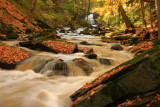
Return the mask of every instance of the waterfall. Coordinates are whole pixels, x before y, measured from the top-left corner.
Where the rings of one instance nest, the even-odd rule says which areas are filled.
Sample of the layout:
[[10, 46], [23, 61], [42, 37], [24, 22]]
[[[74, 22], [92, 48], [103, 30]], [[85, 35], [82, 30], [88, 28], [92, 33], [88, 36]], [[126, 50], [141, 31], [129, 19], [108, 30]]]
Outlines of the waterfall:
[[[94, 14], [90, 14], [86, 17], [85, 18], [86, 21], [88, 21], [88, 24], [94, 27], [97, 27], [97, 24], [94, 17]], [[87, 20], [87, 19], [88, 19], [89, 20]]]

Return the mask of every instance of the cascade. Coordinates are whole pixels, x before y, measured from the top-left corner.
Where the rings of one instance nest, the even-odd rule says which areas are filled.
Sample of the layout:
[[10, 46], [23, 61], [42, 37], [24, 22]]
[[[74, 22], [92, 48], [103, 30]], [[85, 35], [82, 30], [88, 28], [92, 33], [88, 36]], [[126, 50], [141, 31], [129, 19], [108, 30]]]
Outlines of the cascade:
[[[76, 36], [65, 35], [61, 36], [68, 41], [71, 41], [79, 44], [79, 46], [88, 47], [93, 48], [94, 52], [98, 57], [95, 59], [90, 59], [86, 58], [84, 53], [64, 54], [56, 54], [48, 52], [43, 52], [35, 51], [35, 55], [32, 57], [20, 62], [16, 69], [17, 70], [8, 71], [4, 70], [0, 70], [1, 75], [0, 76], [0, 106], [3, 107], [69, 107], [71, 103], [69, 96], [85, 84], [93, 80], [104, 73], [116, 66], [132, 58], [134, 56], [127, 52], [128, 47], [124, 47], [124, 51], [114, 51], [110, 49], [113, 44], [109, 43], [102, 43], [100, 37], [97, 37], [89, 35], [80, 35]], [[83, 45], [78, 43], [84, 41], [89, 41], [90, 44], [101, 44], [101, 46], [92, 45], [88, 46]]]
[[[88, 22], [91, 26], [96, 27], [97, 27], [97, 24], [95, 20], [94, 15], [92, 12], [91, 14], [90, 14], [84, 18], [86, 19], [84, 20], [88, 21]], [[88, 20], [87, 19], [88, 17]]]

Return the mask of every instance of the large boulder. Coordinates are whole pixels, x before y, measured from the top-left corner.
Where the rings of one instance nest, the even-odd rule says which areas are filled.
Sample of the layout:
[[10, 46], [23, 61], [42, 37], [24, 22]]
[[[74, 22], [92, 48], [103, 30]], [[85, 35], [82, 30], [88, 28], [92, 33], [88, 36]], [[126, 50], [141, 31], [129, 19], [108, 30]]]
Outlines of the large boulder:
[[20, 42], [19, 45], [25, 47], [32, 49], [35, 49], [43, 51], [51, 52], [55, 53], [59, 53], [70, 54], [78, 51], [77, 45], [73, 43], [69, 42], [62, 41], [48, 40], [47, 41], [39, 42], [36, 43], [32, 42]]
[[45, 30], [47, 31], [40, 32], [33, 35], [28, 38], [29, 40], [29, 41], [38, 43], [36, 42], [42, 42], [48, 40], [55, 40], [59, 39], [57, 40], [62, 39], [56, 34], [58, 33], [54, 30]]
[[16, 67], [17, 63], [30, 57], [34, 55], [33, 54], [22, 49], [17, 48], [4, 45], [1, 45], [0, 48], [0, 68], [7, 69], [14, 69]]
[[42, 44], [50, 48], [51, 49], [56, 51], [60, 53], [69, 54], [73, 53], [78, 51], [77, 45], [74, 43], [62, 41], [55, 41], [47, 40], [49, 41], [44, 41]]
[[[151, 49], [146, 51], [134, 58], [128, 61], [105, 73], [90, 83], [88, 83], [85, 85], [80, 89], [73, 94], [71, 96], [72, 101], [73, 99], [72, 107], [90, 107], [94, 105], [94, 107], [125, 107], [127, 106], [123, 104], [129, 103], [129, 106], [135, 107], [140, 106], [144, 106], [147, 104], [153, 105], [153, 107], [158, 107], [159, 102], [159, 96], [160, 88], [159, 90], [160, 84], [160, 54], [160, 48], [159, 46], [155, 46], [155, 47]], [[158, 99], [158, 100], [154, 100], [154, 99]]]

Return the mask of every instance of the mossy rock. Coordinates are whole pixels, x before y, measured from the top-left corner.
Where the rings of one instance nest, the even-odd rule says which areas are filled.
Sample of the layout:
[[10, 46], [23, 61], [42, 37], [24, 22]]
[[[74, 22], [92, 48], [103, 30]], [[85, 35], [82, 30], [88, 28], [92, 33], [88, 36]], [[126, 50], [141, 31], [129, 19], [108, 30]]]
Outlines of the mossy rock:
[[55, 40], [57, 38], [56, 31], [52, 30], [50, 31], [46, 31], [40, 32], [28, 38], [30, 42], [36, 42], [37, 43], [42, 42], [48, 40]]
[[[0, 22], [0, 33], [6, 35], [7, 40], [8, 39], [17, 39], [19, 36], [17, 33], [16, 29], [14, 28], [10, 25], [6, 24], [1, 21]], [[5, 39], [5, 38], [1, 38], [4, 39]]]
[[24, 47], [35, 50], [45, 51], [49, 52], [58, 53], [58, 52], [48, 47], [42, 43], [40, 42], [36, 43], [32, 42], [20, 42], [19, 45], [23, 47]]
[[[81, 97], [81, 100], [73, 104], [72, 107], [105, 107], [103, 106], [110, 107], [115, 106], [115, 104], [121, 103], [125, 100], [129, 99], [134, 96], [143, 95], [154, 90], [158, 90], [160, 86], [160, 77], [159, 79], [160, 73], [160, 48], [159, 46], [155, 46], [155, 47], [149, 50], [148, 50], [136, 57], [131, 60], [126, 62], [104, 74], [95, 80], [90, 83], [89, 82], [89, 86], [86, 85], [79, 90], [72, 94], [71, 99], [74, 101], [80, 97]], [[88, 93], [89, 92], [99, 85], [103, 85], [103, 87], [98, 90], [94, 91], [93, 90], [93, 94], [89, 97]], [[146, 103], [148, 102], [143, 102]]]
[[7, 38], [2, 36], [0, 36], [0, 40], [7, 40]]
[[46, 22], [39, 20], [41, 19], [36, 19], [37, 23], [38, 26], [44, 29], [44, 28], [49, 29], [51, 29], [51, 27], [45, 23]]
[[4, 63], [0, 62], [0, 68], [7, 69], [8, 70], [15, 69], [16, 68], [16, 64], [12, 64]]

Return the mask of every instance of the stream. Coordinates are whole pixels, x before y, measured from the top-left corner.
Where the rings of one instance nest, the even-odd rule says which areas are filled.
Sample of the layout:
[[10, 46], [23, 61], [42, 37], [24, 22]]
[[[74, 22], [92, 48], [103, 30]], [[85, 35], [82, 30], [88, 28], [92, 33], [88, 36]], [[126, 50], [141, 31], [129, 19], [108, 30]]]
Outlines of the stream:
[[[0, 76], [0, 107], [69, 107], [71, 103], [69, 96], [88, 82], [89, 82], [118, 65], [133, 58], [132, 54], [127, 52], [128, 47], [123, 46], [124, 50], [123, 51], [119, 51], [111, 50], [112, 43], [105, 43], [101, 42], [101, 38], [93, 35], [82, 35], [74, 33], [63, 34], [62, 32], [62, 39], [72, 42], [77, 43], [79, 47], [80, 46], [93, 48], [95, 54], [97, 54], [98, 58], [108, 59], [111, 61], [111, 65], [105, 65], [100, 63], [99, 60], [93, 59], [89, 59], [85, 57], [84, 58], [84, 53], [77, 53], [65, 55], [66, 54], [54, 54], [54, 53], [29, 50], [30, 51], [34, 52], [36, 55], [32, 58], [29, 59], [25, 61], [16, 68], [16, 70], [9, 71], [3, 70], [0, 71], [1, 75]], [[66, 76], [58, 75], [51, 76], [47, 76], [50, 72], [47, 67], [45, 69], [45, 66], [41, 72], [42, 73], [36, 73], [32, 70], [31, 69], [35, 66], [35, 62], [39, 58], [54, 58], [61, 59], [67, 64], [69, 71]], [[81, 58], [88, 62], [92, 67], [93, 68], [93, 72], [88, 76], [84, 73], [84, 71], [80, 69], [77, 65], [72, 62], [72, 60], [77, 58]], [[83, 41], [86, 41], [93, 45], [86, 45], [78, 44]], [[15, 42], [5, 42], [8, 44], [13, 46], [17, 44], [16, 40]], [[41, 61], [37, 62], [37, 63], [41, 64]]]

